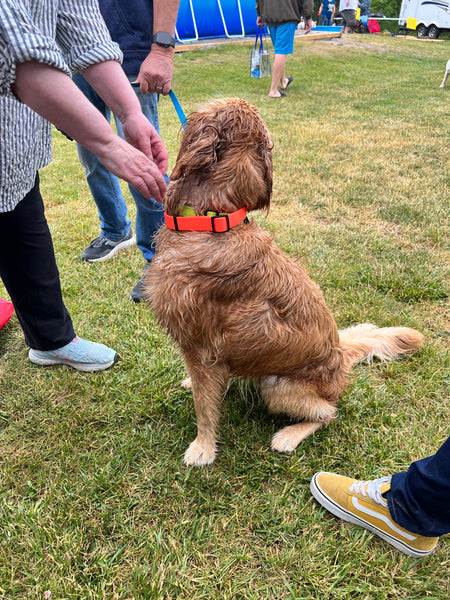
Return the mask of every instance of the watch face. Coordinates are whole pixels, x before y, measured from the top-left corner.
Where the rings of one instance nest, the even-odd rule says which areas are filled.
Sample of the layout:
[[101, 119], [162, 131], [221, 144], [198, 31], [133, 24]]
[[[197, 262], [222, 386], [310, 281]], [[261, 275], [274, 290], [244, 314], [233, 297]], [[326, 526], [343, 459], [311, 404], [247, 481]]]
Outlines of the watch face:
[[172, 35], [166, 32], [157, 32], [153, 37], [153, 42], [161, 46], [166, 48], [175, 46], [175, 40]]

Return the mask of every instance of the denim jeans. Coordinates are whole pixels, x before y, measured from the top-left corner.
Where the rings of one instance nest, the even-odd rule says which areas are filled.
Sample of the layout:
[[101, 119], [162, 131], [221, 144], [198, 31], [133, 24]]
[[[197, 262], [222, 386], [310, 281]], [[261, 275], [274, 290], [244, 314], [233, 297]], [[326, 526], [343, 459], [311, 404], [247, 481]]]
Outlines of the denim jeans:
[[322, 12], [321, 18], [321, 22], [323, 26], [332, 26], [331, 14], [333, 13], [329, 12]]
[[414, 533], [429, 537], [437, 537], [450, 532], [450, 436], [434, 455], [412, 463], [407, 472], [393, 474], [390, 491], [387, 495], [388, 507], [393, 519], [404, 528]]
[[[105, 168], [97, 157], [84, 147], [77, 143], [77, 149], [80, 162], [85, 171], [88, 185], [97, 207], [101, 226], [101, 234], [110, 240], [117, 241], [126, 236], [130, 229], [131, 223], [127, 216], [127, 206], [121, 190], [119, 179]], [[137, 246], [141, 251], [146, 261], [151, 261], [154, 255], [154, 236], [162, 224], [164, 209], [162, 204], [157, 202], [152, 197], [149, 201], [135, 188], [129, 185], [130, 192], [136, 205], [136, 216], [135, 231]], [[75, 74], [74, 81], [79, 88], [91, 102], [105, 117], [109, 122], [111, 118], [111, 112], [105, 103], [95, 91], [80, 74]], [[142, 94], [139, 89], [135, 89], [144, 114], [159, 133], [159, 123], [157, 106], [158, 100], [158, 94]], [[118, 135], [124, 139], [122, 126], [119, 120], [114, 116]], [[129, 81], [134, 81], [136, 77], [129, 77]]]

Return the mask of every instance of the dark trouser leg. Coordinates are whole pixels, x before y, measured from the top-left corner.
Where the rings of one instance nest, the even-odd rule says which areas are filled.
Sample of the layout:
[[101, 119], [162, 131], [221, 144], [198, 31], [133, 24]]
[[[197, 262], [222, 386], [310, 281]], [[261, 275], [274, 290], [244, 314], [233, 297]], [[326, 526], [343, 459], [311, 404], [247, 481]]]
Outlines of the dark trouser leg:
[[0, 214], [0, 275], [13, 303], [18, 318], [24, 332], [26, 342], [31, 348], [39, 350], [54, 350], [70, 342], [75, 336], [71, 319], [63, 302], [59, 276], [51, 236], [44, 213], [44, 207], [39, 187], [39, 176], [37, 175], [35, 185], [13, 211]]
[[450, 436], [433, 456], [412, 463], [407, 471], [393, 475], [391, 482], [391, 490], [387, 497], [389, 510], [394, 520], [400, 525], [411, 532], [430, 537], [437, 537], [450, 532]]

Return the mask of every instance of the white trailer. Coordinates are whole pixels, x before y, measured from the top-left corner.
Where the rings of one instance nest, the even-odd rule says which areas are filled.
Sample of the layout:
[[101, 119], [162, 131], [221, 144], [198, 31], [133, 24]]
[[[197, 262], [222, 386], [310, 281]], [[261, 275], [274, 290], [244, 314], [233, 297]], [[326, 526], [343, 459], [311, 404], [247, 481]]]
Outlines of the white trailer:
[[435, 39], [444, 31], [450, 31], [450, 0], [402, 0], [399, 19], [399, 27], [407, 29], [415, 29], [418, 37], [422, 38], [427, 37]]

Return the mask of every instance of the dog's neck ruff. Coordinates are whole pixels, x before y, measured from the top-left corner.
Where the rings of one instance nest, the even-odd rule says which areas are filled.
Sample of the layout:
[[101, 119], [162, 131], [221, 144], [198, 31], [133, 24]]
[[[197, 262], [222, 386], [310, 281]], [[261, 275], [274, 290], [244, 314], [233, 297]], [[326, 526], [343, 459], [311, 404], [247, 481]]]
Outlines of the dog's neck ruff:
[[227, 232], [232, 228], [244, 222], [248, 222], [246, 214], [246, 210], [244, 207], [232, 213], [220, 213], [212, 211], [207, 211], [206, 215], [202, 216], [196, 216], [193, 208], [189, 206], [185, 205], [181, 211], [179, 216], [168, 215], [167, 212], [164, 213], [165, 223], [169, 229], [177, 231], [191, 231], [220, 233]]

